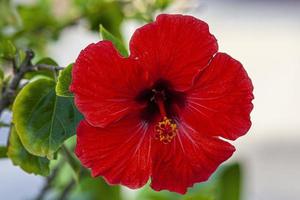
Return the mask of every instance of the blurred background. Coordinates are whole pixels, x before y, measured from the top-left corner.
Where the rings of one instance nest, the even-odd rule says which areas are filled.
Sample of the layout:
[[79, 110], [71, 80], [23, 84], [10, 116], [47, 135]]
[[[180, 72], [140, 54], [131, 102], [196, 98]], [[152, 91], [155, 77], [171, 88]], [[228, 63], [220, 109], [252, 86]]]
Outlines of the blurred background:
[[[233, 142], [237, 149], [236, 153], [226, 164], [240, 163], [242, 180], [241, 189], [241, 200], [298, 200], [300, 196], [300, 116], [300, 78], [300, 1], [296, 0], [168, 0], [155, 1], [149, 0], [118, 1], [92, 0], [15, 0], [11, 1], [0, 0], [0, 37], [9, 37], [20, 49], [29, 47], [37, 51], [37, 58], [47, 55], [57, 61], [60, 66], [66, 66], [74, 61], [81, 50], [90, 43], [101, 40], [98, 31], [100, 23], [112, 33], [123, 40], [127, 46], [134, 29], [153, 19], [158, 13], [179, 13], [193, 15], [207, 22], [210, 26], [210, 30], [217, 38], [221, 52], [225, 52], [242, 62], [252, 79], [254, 86], [254, 109], [251, 115], [253, 124], [248, 134]], [[44, 178], [23, 172], [19, 167], [13, 166], [9, 159], [0, 159], [0, 199], [20, 200], [25, 199], [32, 199], [38, 195], [44, 184]], [[6, 144], [8, 132], [6, 128], [0, 128], [0, 145]], [[122, 188], [128, 199], [132, 199], [138, 194], [128, 189]], [[10, 116], [9, 112], [2, 116], [2, 121], [10, 121]], [[160, 199], [158, 196], [152, 199]]]

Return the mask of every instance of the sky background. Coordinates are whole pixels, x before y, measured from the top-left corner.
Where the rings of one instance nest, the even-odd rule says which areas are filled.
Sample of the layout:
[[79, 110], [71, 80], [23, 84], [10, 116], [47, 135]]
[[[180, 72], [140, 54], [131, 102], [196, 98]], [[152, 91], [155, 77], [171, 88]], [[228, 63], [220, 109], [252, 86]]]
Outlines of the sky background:
[[[179, 5], [174, 5], [168, 12], [191, 14], [207, 22], [210, 26], [210, 30], [218, 40], [220, 51], [225, 52], [242, 62], [253, 82], [255, 99], [252, 115], [253, 126], [247, 135], [234, 142], [238, 150], [229, 161], [240, 160], [245, 172], [244, 193], [244, 200], [298, 200], [300, 195], [300, 188], [299, 184], [300, 176], [300, 122], [299, 118], [300, 108], [300, 77], [300, 1], [292, 0], [273, 1], [269, 0], [260, 1], [240, 0], [199, 0], [197, 1], [184, 1]], [[43, 181], [40, 177], [26, 174], [17, 167], [12, 166], [11, 162], [7, 160], [0, 160], [0, 198], [13, 200], [28, 199], [35, 196], [42, 186]], [[59, 40], [48, 47], [49, 56], [54, 58], [60, 65], [65, 66], [74, 61], [81, 49], [90, 43], [99, 40], [98, 34], [86, 30], [83, 25], [79, 24], [64, 31]], [[128, 41], [134, 30], [141, 24], [131, 21], [124, 23], [123, 30]], [[0, 137], [0, 144], [5, 144], [6, 138]], [[187, 11], [181, 9], [186, 6], [191, 8]], [[1, 134], [6, 131], [2, 128]], [[6, 115], [5, 119], [11, 117]]]

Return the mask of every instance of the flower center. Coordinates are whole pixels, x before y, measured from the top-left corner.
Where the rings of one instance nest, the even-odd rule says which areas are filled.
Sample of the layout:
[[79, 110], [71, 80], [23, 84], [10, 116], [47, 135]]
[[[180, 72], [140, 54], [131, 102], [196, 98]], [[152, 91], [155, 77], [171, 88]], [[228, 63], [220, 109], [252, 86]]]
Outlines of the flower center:
[[[185, 93], [174, 90], [172, 86], [169, 81], [163, 80], [158, 80], [153, 84], [151, 88], [147, 88], [143, 90], [137, 95], [135, 100], [145, 106], [143, 108], [141, 111], [141, 119], [147, 123], [156, 123], [154, 127], [155, 134], [154, 138], [155, 138], [166, 144], [171, 142], [178, 132], [178, 127], [174, 120], [178, 118], [178, 109], [185, 107]], [[157, 118], [161, 118], [159, 122], [157, 122]]]
[[174, 123], [172, 119], [168, 118], [166, 113], [164, 104], [165, 94], [162, 92], [158, 92], [153, 89], [153, 92], [155, 92], [154, 99], [158, 106], [160, 114], [162, 117], [161, 121], [158, 122], [155, 126], [155, 131], [156, 133], [154, 138], [159, 140], [165, 144], [167, 144], [171, 142], [172, 140], [176, 135], [178, 131], [176, 123]]

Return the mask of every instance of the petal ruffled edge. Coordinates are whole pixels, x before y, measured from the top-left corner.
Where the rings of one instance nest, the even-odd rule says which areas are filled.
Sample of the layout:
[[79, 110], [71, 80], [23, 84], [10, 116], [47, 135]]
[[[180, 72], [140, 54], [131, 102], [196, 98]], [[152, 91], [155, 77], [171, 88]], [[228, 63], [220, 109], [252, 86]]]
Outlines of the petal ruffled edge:
[[149, 75], [153, 81], [160, 79], [165, 79], [169, 80], [177, 91], [183, 91], [189, 88], [198, 72], [205, 68], [218, 49], [217, 40], [209, 31], [208, 25], [204, 22], [192, 16], [175, 14], [161, 14], [156, 19], [156, 21], [143, 26], [135, 31], [130, 41], [130, 57], [140, 62], [149, 71]]
[[224, 53], [218, 53], [213, 59], [209, 66], [199, 74], [192, 89], [188, 93], [185, 107], [180, 114], [181, 118], [198, 131], [205, 134], [216, 136], [220, 136], [227, 139], [234, 140], [247, 133], [251, 126], [250, 114], [253, 108], [252, 100], [254, 99], [253, 92], [253, 86], [251, 80], [241, 63]]
[[151, 178], [152, 179], [151, 186], [155, 191], [165, 190], [185, 194], [188, 187], [192, 187], [196, 183], [206, 181], [222, 162], [231, 157], [235, 150], [234, 146], [216, 137], [212, 137], [201, 134], [190, 127], [183, 122], [180, 126], [180, 130], [175, 140], [171, 143], [167, 145], [155, 140], [153, 140], [152, 150], [153, 167]]
[[138, 107], [134, 99], [138, 92], [147, 84], [145, 71], [137, 65], [135, 61], [131, 59], [121, 57], [113, 45], [110, 41], [102, 41], [95, 44], [91, 44], [82, 51], [75, 62], [72, 72], [72, 81], [70, 89], [74, 94], [75, 98], [75, 103], [80, 112], [84, 115], [87, 121], [94, 126], [100, 127], [104, 127], [111, 123], [120, 119]]
[[81, 121], [77, 129], [77, 143], [75, 153], [84, 166], [91, 169], [93, 177], [102, 176], [110, 184], [121, 184], [133, 189], [141, 187], [147, 183], [151, 172], [151, 158], [150, 154], [151, 144], [149, 136], [147, 126], [139, 122], [138, 118], [134, 117], [126, 117], [117, 123], [107, 128], [94, 127], [90, 125], [85, 121]]

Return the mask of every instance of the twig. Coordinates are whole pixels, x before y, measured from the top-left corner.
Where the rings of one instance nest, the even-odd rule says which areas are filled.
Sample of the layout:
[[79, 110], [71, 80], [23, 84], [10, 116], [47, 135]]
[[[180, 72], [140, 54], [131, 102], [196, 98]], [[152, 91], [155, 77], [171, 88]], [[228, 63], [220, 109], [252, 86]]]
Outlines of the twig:
[[75, 176], [74, 177], [75, 181], [78, 182], [84, 174], [90, 173], [89, 172], [86, 168], [82, 167], [82, 165], [80, 163], [69, 150], [64, 144], [63, 144], [60, 152], [65, 161], [67, 162], [72, 169], [74, 173]]
[[[81, 173], [85, 172], [84, 169], [78, 168], [76, 161], [72, 154], [69, 151], [65, 145], [63, 145], [61, 149], [62, 149], [61, 153], [63, 154], [63, 158], [57, 165], [53, 170], [52, 174], [48, 177], [47, 176], [46, 182], [44, 186], [38, 196], [35, 200], [43, 200], [48, 191], [50, 190], [52, 185], [53, 181], [57, 175], [59, 171], [59, 170], [64, 163], [68, 162], [72, 168], [80, 177]], [[76, 184], [76, 180], [72, 178], [69, 183], [65, 186], [65, 188], [62, 192], [58, 200], [65, 200], [65, 199], [71, 190], [75, 185]]]
[[5, 108], [9, 106], [12, 102], [13, 100], [19, 85], [19, 84], [23, 77], [26, 72], [30, 70], [31, 63], [32, 57], [33, 59], [34, 55], [33, 51], [29, 50], [25, 51], [26, 55], [24, 60], [21, 64], [18, 70], [15, 72], [13, 77], [7, 87], [5, 88], [4, 89], [2, 96], [0, 100], [0, 116]]
[[53, 182], [62, 166], [63, 162], [59, 162], [61, 163], [58, 163], [56, 167], [53, 170], [51, 175], [46, 178], [46, 182], [42, 189], [38, 195], [35, 200], [43, 200], [48, 191], [50, 190]]
[[[17, 73], [17, 69], [18, 71], [17, 66], [16, 58], [14, 58], [11, 60], [13, 68], [13, 73]], [[17, 55], [16, 54], [16, 56], [17, 56]]]
[[0, 128], [3, 127], [10, 127], [11, 125], [7, 123], [1, 122], [0, 120]]
[[32, 67], [35, 68], [39, 70], [46, 69], [46, 70], [57, 71], [65, 69], [63, 67], [50, 65], [44, 64], [37, 64]]
[[32, 70], [38, 71], [39, 70], [48, 70], [52, 71], [55, 79], [56, 81], [58, 76], [58, 71], [64, 69], [63, 67], [50, 65], [46, 64], [39, 64], [32, 66]]
[[66, 200], [68, 196], [72, 190], [73, 188], [76, 184], [75, 180], [73, 178], [66, 186], [65, 188], [57, 199], [58, 200]]
[[26, 54], [24, 61], [21, 63], [19, 68], [18, 69], [15, 62], [13, 63], [14, 67], [13, 73], [14, 71], [13, 77], [7, 86], [7, 87], [4, 88], [2, 96], [0, 99], [0, 116], [5, 108], [7, 108], [13, 101], [18, 89], [18, 87], [25, 74], [26, 73], [30, 71], [36, 71], [46, 69], [52, 71], [56, 76], [58, 71], [64, 69], [63, 67], [44, 64], [42, 64], [32, 65], [31, 60], [33, 59], [34, 55], [33, 51], [32, 50], [28, 50], [25, 52]]

